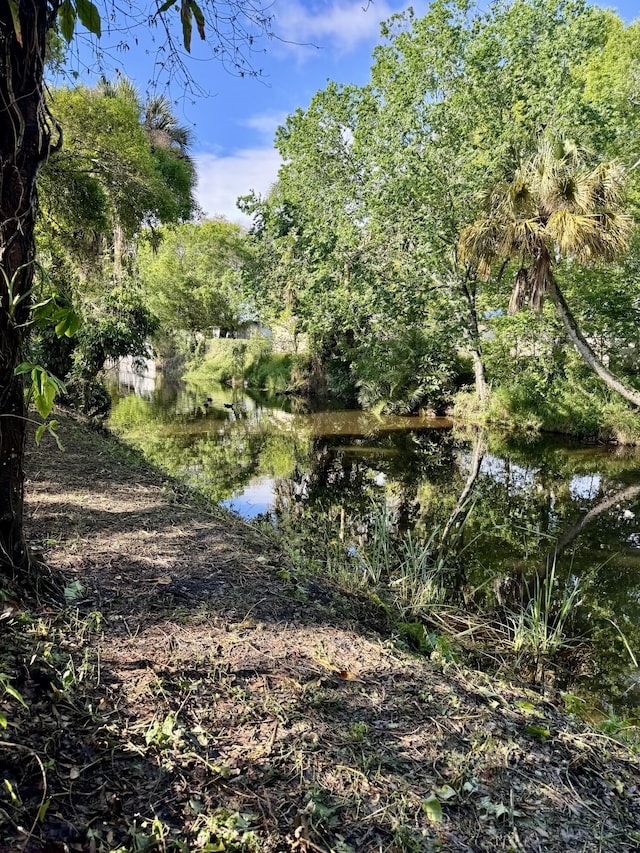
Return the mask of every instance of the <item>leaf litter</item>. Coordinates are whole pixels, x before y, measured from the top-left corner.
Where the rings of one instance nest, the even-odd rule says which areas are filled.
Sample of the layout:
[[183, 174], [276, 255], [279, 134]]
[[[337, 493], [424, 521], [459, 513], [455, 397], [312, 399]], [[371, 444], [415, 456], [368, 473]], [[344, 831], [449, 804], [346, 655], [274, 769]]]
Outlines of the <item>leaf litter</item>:
[[376, 605], [306, 578], [304, 601], [290, 582], [295, 570], [271, 542], [240, 520], [206, 504], [142, 462], [115, 440], [64, 417], [59, 428], [66, 454], [44, 445], [29, 450], [27, 491], [30, 539], [45, 551], [48, 564], [65, 576], [65, 604], [15, 607], [3, 610], [0, 673], [0, 794], [0, 850], [56, 853], [70, 851], [322, 851], [326, 853], [412, 853], [416, 851], [606, 851], [624, 853], [640, 850], [640, 766], [633, 748], [595, 731], [525, 685], [501, 681], [435, 654], [428, 658], [405, 651]]

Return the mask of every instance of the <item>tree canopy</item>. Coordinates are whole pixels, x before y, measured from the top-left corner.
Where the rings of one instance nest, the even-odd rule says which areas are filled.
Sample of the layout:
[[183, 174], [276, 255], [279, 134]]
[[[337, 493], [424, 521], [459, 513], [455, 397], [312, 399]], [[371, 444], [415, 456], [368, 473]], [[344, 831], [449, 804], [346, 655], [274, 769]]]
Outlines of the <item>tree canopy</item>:
[[242, 302], [241, 272], [246, 253], [243, 243], [243, 233], [241, 227], [220, 219], [198, 223], [186, 223], [162, 228], [147, 233], [139, 246], [137, 256], [137, 271], [145, 296], [145, 302], [167, 331], [202, 332], [217, 327], [226, 330], [236, 330], [241, 318]]
[[[571, 185], [591, 198], [553, 209], [544, 240], [549, 256], [559, 253], [556, 276], [578, 301], [582, 275], [571, 276], [587, 262], [605, 273], [602, 264], [624, 255], [631, 226], [636, 143], [640, 114], [634, 105], [637, 77], [637, 25], [625, 27], [615, 14], [576, 0], [499, 0], [480, 10], [465, 0], [435, 0], [422, 18], [409, 11], [382, 24], [383, 43], [375, 49], [370, 83], [361, 87], [332, 84], [314, 96], [308, 108], [290, 116], [275, 140], [284, 161], [276, 191], [268, 199], [252, 199], [247, 208], [255, 213], [255, 246], [276, 289], [284, 282], [303, 325], [341, 347], [353, 369], [355, 352], [373, 335], [384, 338], [403, 328], [429, 327], [441, 336], [440, 349], [458, 346], [473, 358], [478, 396], [486, 396], [484, 351], [491, 341], [490, 320], [506, 310], [518, 264], [516, 230], [527, 229], [533, 220], [525, 217], [512, 229], [495, 227], [519, 192], [516, 185], [526, 163], [533, 178], [546, 139], [585, 153], [578, 182]], [[485, 253], [468, 251], [472, 224], [492, 231], [494, 265], [487, 267]], [[332, 329], [348, 330], [340, 343]], [[578, 177], [558, 173], [556, 183]], [[597, 195], [606, 190], [610, 200], [605, 204]], [[324, 319], [311, 318], [317, 305]]]

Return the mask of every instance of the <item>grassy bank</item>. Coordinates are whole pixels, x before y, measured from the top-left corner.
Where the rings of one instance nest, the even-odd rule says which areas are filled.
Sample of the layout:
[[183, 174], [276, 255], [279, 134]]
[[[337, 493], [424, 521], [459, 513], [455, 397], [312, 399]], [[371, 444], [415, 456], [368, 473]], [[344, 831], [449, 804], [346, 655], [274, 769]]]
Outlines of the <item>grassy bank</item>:
[[255, 336], [247, 340], [235, 339], [217, 339], [208, 341], [207, 348], [202, 359], [192, 366], [185, 375], [186, 381], [196, 386], [206, 388], [216, 384], [231, 384], [235, 383], [273, 394], [287, 390], [290, 386], [295, 357], [290, 354], [274, 353], [270, 343], [266, 338]]
[[346, 591], [334, 580], [309, 575], [256, 529], [199, 502], [113, 440], [64, 420], [60, 432], [68, 449], [63, 458], [45, 446], [29, 452], [29, 535], [46, 549], [48, 562], [65, 575], [66, 606], [5, 604], [1, 708], [7, 724], [0, 732], [2, 776], [0, 822], [6, 850], [55, 851], [318, 851], [344, 853], [443, 851], [636, 851], [640, 842], [639, 761], [630, 746], [577, 720], [534, 690], [504, 678], [488, 678], [436, 646], [419, 655], [372, 597]]
[[616, 395], [578, 385], [568, 386], [564, 384], [544, 389], [544, 393], [536, 394], [524, 384], [500, 387], [493, 390], [487, 403], [480, 406], [473, 392], [465, 392], [457, 395], [453, 410], [454, 416], [463, 422], [518, 432], [546, 432], [572, 436], [583, 440], [634, 446], [640, 445], [640, 415]]

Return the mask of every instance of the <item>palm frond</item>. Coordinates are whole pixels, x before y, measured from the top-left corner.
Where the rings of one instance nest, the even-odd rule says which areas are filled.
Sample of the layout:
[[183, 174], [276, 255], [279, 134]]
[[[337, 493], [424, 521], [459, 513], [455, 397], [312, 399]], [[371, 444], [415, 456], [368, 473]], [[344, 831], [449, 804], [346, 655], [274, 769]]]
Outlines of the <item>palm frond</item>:
[[547, 293], [552, 279], [551, 262], [549, 254], [545, 247], [541, 247], [536, 256], [529, 274], [530, 290], [529, 304], [531, 309], [539, 313], [542, 311], [545, 297]]
[[590, 255], [597, 250], [600, 238], [596, 218], [592, 215], [587, 215], [580, 213], [575, 213], [566, 207], [556, 211], [549, 217], [545, 229], [545, 233], [563, 256], [572, 256], [579, 257], [585, 252]]
[[537, 217], [534, 218], [524, 219], [518, 222], [513, 226], [511, 239], [512, 245], [512, 251], [518, 251], [526, 256], [533, 256], [539, 243], [544, 240], [545, 234], [544, 226]]
[[526, 268], [521, 267], [516, 274], [509, 304], [508, 310], [509, 314], [516, 314], [529, 302], [531, 294], [531, 285], [529, 279], [529, 272]]
[[[486, 199], [486, 215], [463, 230], [459, 246], [460, 257], [466, 261], [476, 263], [480, 274], [487, 277], [496, 261], [503, 262], [517, 254], [523, 258], [522, 267], [516, 276], [509, 307], [512, 313], [528, 303], [534, 310], [541, 310], [552, 279], [552, 256], [561, 256], [587, 263], [615, 259], [628, 247], [633, 222], [625, 210], [625, 171], [617, 162], [599, 163], [595, 167], [587, 165], [585, 152], [575, 142], [542, 138], [535, 153], [519, 165], [510, 180], [498, 183]], [[527, 273], [527, 258], [532, 263]]]

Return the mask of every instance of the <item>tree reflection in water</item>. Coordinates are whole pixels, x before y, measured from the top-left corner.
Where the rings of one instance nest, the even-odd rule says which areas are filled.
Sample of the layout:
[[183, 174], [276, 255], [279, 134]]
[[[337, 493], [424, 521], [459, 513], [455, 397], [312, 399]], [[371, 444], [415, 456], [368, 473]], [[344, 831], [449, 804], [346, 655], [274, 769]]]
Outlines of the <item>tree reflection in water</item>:
[[639, 453], [549, 439], [515, 441], [493, 434], [467, 434], [452, 429], [450, 422], [398, 417], [386, 418], [362, 412], [293, 413], [290, 400], [252, 397], [238, 389], [160, 390], [148, 401], [131, 396], [120, 399], [111, 416], [112, 427], [140, 448], [151, 462], [192, 484], [214, 501], [240, 500], [250, 487], [272, 496], [267, 515], [292, 537], [302, 542], [321, 534], [355, 547], [365, 543], [383, 506], [394, 536], [411, 530], [414, 537], [426, 539], [437, 525], [442, 532], [442, 548], [449, 549], [458, 531], [457, 546], [465, 548], [460, 568], [464, 573], [467, 600], [488, 610], [527, 595], [528, 582], [554, 560], [558, 584], [580, 581], [584, 597], [573, 626], [596, 643], [597, 655], [588, 672], [573, 672], [574, 681], [590, 682], [613, 703], [640, 706], [638, 677], [616, 624], [637, 656], [640, 651], [640, 460]]

